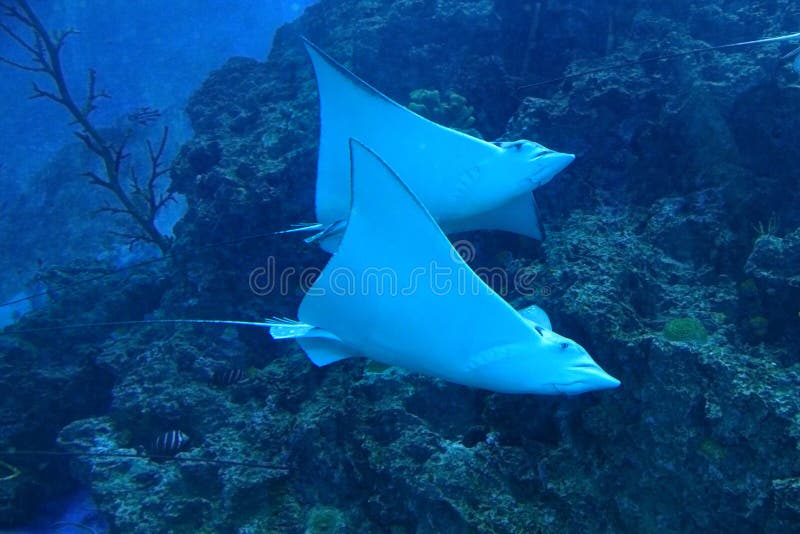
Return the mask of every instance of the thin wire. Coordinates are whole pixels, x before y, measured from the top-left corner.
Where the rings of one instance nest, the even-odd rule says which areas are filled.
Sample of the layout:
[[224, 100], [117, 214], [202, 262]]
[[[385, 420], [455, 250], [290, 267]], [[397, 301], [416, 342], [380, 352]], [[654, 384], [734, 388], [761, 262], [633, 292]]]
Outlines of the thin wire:
[[284, 471], [288, 471], [287, 467], [270, 464], [229, 460], [207, 459], [161, 455], [145, 455], [129, 453], [106, 453], [84, 452], [76, 452], [45, 450], [19, 450], [9, 451], [0, 451], [0, 456], [40, 456], [63, 457], [73, 456], [121, 458], [126, 459], [160, 460], [184, 462], [196, 462], [238, 467], [246, 467]]
[[252, 326], [266, 328], [270, 326], [269, 324], [264, 322], [248, 321], [223, 320], [205, 319], [153, 319], [151, 320], [141, 320], [85, 323], [69, 324], [49, 327], [45, 327], [22, 329], [7, 329], [0, 332], [0, 336], [4, 335], [8, 335], [77, 329], [100, 327], [107, 327], [130, 326], [153, 324], [206, 324], [248, 326]]
[[526, 89], [563, 81], [601, 72], [623, 68], [639, 64], [668, 60], [695, 54], [717, 50], [726, 49], [750, 45], [770, 43], [800, 38], [800, 32], [787, 35], [751, 41], [747, 41], [694, 49], [686, 51], [669, 54], [648, 58], [631, 60], [607, 66], [587, 70], [576, 73], [534, 83], [520, 86], [519, 89]]
[[269, 237], [274, 237], [273, 233], [267, 234], [260, 234], [248, 236], [234, 240], [214, 243], [201, 246], [186, 252], [176, 252], [116, 269], [94, 276], [81, 279], [55, 288], [49, 289], [12, 300], [0, 303], [0, 308], [27, 301], [42, 296], [48, 296], [73, 287], [103, 279], [118, 274], [163, 261], [170, 258], [181, 257], [191, 257], [197, 255], [202, 251], [207, 249], [238, 244], [247, 241]]

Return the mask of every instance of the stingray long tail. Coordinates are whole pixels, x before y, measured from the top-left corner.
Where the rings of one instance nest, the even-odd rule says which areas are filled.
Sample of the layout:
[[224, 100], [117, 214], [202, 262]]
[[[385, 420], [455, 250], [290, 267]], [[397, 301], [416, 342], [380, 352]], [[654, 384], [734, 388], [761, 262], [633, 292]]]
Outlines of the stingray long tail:
[[304, 242], [309, 244], [314, 243], [318, 243], [320, 247], [327, 251], [332, 253], [337, 250], [345, 229], [346, 229], [346, 221], [341, 220], [330, 224], [316, 223], [300, 223], [292, 225], [289, 229], [277, 232], [275, 234], [287, 234], [294, 233], [315, 232], [310, 236], [305, 238]]
[[302, 337], [315, 328], [314, 326], [294, 320], [286, 318], [274, 317], [264, 322], [264, 325], [269, 328], [269, 332], [272, 338], [277, 340], [282, 339], [289, 339]]
[[302, 232], [317, 232], [321, 231], [326, 228], [325, 224], [317, 222], [312, 223], [308, 222], [292, 224], [290, 228], [285, 230], [275, 232], [275, 234], [304, 233]]

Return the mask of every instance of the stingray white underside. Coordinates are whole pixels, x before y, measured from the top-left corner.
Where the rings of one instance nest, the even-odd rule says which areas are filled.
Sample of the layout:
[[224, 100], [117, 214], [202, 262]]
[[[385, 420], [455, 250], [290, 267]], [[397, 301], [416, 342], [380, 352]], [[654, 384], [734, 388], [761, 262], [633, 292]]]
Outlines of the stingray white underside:
[[[426, 209], [380, 158], [359, 143], [352, 142], [352, 205], [342, 243], [301, 303], [298, 314], [299, 320], [333, 334], [356, 354], [367, 354], [383, 363], [394, 365], [461, 383], [473, 382], [465, 374], [469, 356], [498, 345], [517, 342], [537, 334], [517, 312], [480, 280], [458, 255]], [[369, 285], [368, 274], [387, 273], [395, 283], [393, 287], [378, 287], [377, 283]], [[456, 283], [469, 288], [469, 295], [456, 291]], [[434, 269], [442, 275], [434, 281]]]
[[[549, 330], [551, 323], [543, 311], [534, 305], [518, 313], [479, 278], [459, 256], [424, 205], [379, 156], [355, 140], [351, 142], [352, 204], [341, 244], [302, 301], [298, 313], [299, 322], [279, 321], [270, 323], [272, 336], [277, 339], [295, 338], [314, 363], [320, 366], [354, 356], [366, 356], [385, 364], [394, 365], [461, 384], [498, 391], [560, 393], [558, 388], [536, 383], [537, 361], [541, 361], [542, 381], [562, 364], [536, 351], [545, 345], [546, 336], [569, 342]], [[564, 359], [564, 366], [591, 367], [601, 382], [577, 392], [619, 384], [603, 372], [581, 348], [577, 359]], [[525, 377], [514, 371], [521, 353], [524, 357]]]
[[[498, 162], [506, 149], [430, 121], [393, 101], [363, 81], [306, 39], [305, 45], [314, 67], [320, 98], [320, 140], [315, 204], [317, 220], [324, 228], [346, 219], [350, 210], [349, 155], [349, 139], [356, 138], [374, 150], [402, 179], [426, 207], [446, 233], [482, 229], [506, 230], [539, 239], [543, 236], [532, 191], [539, 184], [524, 184], [525, 180], [508, 180], [508, 169]], [[327, 250], [335, 250], [342, 233], [337, 232], [335, 237], [329, 232], [312, 237], [308, 241], [320, 241]]]
[[[316, 366], [321, 367], [349, 358], [364, 357], [369, 357], [369, 355], [357, 352], [354, 348], [350, 347], [334, 334], [308, 324], [284, 320], [273, 320], [270, 330], [270, 335], [275, 339], [296, 339], [308, 357]], [[532, 328], [540, 327], [552, 330], [549, 318], [543, 310], [535, 305], [517, 311], [520, 315], [526, 319]]]

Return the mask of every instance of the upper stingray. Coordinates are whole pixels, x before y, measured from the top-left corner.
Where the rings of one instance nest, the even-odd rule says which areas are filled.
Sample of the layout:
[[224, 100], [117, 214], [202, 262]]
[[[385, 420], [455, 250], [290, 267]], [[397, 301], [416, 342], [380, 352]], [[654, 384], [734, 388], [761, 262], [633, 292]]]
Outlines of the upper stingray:
[[327, 227], [347, 218], [350, 207], [349, 139], [355, 137], [377, 152], [419, 198], [446, 232], [480, 229], [507, 230], [540, 239], [543, 237], [531, 191], [548, 181], [572, 161], [575, 156], [554, 152], [530, 140], [493, 144], [425, 119], [382, 94], [338, 63], [309, 41], [303, 40], [315, 70], [320, 100], [321, 127], [316, 192], [316, 215], [321, 227]]
[[422, 203], [404, 183], [375, 153], [353, 140], [352, 145], [352, 204], [341, 244], [306, 295], [297, 313], [302, 323], [271, 322], [273, 338], [296, 338], [313, 362], [322, 365], [353, 356], [367, 356], [386, 364], [395, 365], [462, 384], [501, 392], [557, 394], [615, 387], [620, 383], [605, 373], [580, 345], [551, 331], [548, 317], [536, 307], [525, 310], [525, 316], [516, 311], [480, 279], [460, 257]]

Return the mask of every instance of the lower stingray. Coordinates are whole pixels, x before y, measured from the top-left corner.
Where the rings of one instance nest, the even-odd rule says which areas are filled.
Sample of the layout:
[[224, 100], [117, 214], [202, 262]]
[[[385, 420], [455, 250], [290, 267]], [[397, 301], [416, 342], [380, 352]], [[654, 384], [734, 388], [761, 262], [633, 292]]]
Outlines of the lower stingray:
[[320, 109], [320, 140], [315, 201], [317, 223], [297, 226], [287, 232], [312, 231], [316, 233], [306, 241], [315, 241], [328, 251], [336, 250], [350, 209], [349, 158], [349, 140], [356, 137], [375, 150], [403, 179], [434, 217], [446, 233], [469, 230], [490, 229], [514, 232], [542, 240], [543, 236], [532, 191], [546, 183], [573, 161], [575, 156], [553, 151], [537, 143], [526, 141], [490, 143], [433, 122], [400, 105], [366, 83], [306, 39], [305, 46], [313, 64], [318, 86]]
[[357, 141], [350, 140], [352, 205], [340, 246], [304, 298], [298, 312], [299, 322], [283, 319], [267, 322], [275, 339], [295, 338], [313, 363], [321, 366], [352, 357], [365, 357], [468, 386], [509, 393], [572, 394], [617, 387], [620, 382], [603, 371], [580, 345], [550, 330], [549, 318], [536, 306], [517, 312], [487, 285], [463, 261], [419, 199], [377, 155]]

